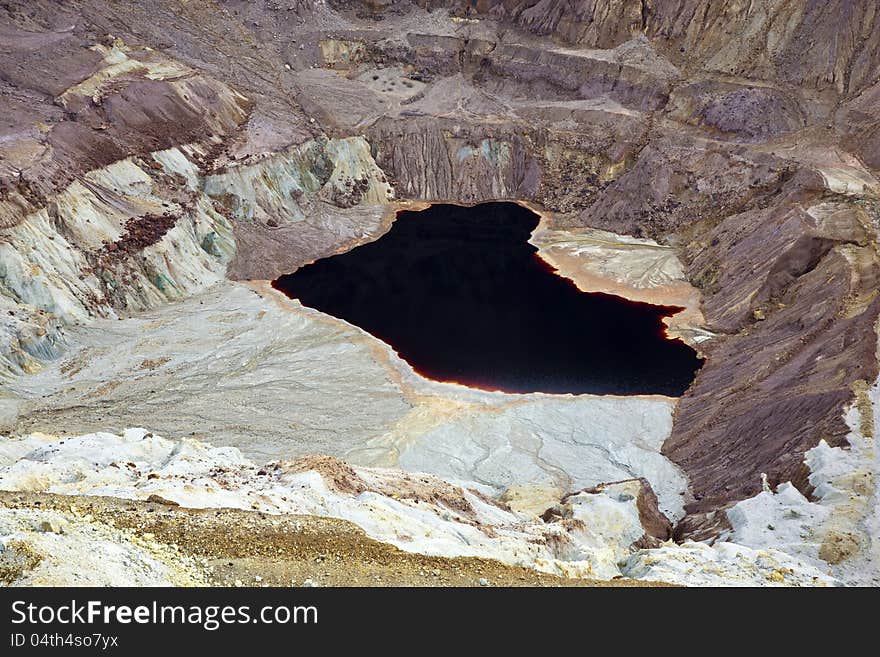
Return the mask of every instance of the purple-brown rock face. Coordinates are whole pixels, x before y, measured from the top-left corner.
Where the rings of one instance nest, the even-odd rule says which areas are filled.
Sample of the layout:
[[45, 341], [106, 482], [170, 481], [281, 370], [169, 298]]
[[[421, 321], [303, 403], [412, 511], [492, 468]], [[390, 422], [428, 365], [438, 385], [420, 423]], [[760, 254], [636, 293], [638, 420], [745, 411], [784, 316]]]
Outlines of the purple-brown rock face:
[[799, 205], [731, 214], [698, 241], [686, 247], [692, 279], [706, 283], [705, 312], [710, 325], [724, 334], [707, 349], [707, 363], [677, 408], [673, 432], [663, 451], [689, 472], [696, 500], [687, 510], [708, 511], [760, 492], [762, 471], [768, 475], [771, 486], [790, 480], [807, 492], [801, 455], [823, 438], [831, 445], [845, 444], [846, 427], [840, 409], [853, 398], [853, 386], [858, 380], [871, 381], [877, 377], [875, 324], [880, 308], [880, 299], [874, 298], [879, 271], [867, 245], [867, 216], [858, 209], [832, 203], [811, 207], [812, 215]]
[[[660, 544], [672, 538], [673, 532], [673, 526], [669, 519], [659, 510], [657, 497], [649, 481], [643, 477], [638, 479], [616, 482], [604, 483], [585, 489], [584, 493], [600, 493], [610, 488], [631, 483], [638, 484], [638, 490], [635, 501], [639, 516], [639, 521], [645, 533], [636, 543], [635, 547], [641, 548], [656, 547]], [[565, 498], [561, 502], [565, 504]]]
[[876, 293], [880, 272], [873, 247], [877, 211], [846, 196], [830, 194], [816, 171], [792, 170], [792, 163], [764, 157], [742, 157], [737, 149], [675, 150], [658, 142], [656, 153], [646, 148], [635, 166], [604, 190], [579, 217], [586, 224], [677, 240], [688, 267], [688, 278], [703, 292], [703, 307], [708, 327], [719, 335], [705, 346], [706, 363], [677, 407], [673, 430], [663, 452], [688, 472], [695, 500], [686, 507], [691, 514], [712, 511], [761, 491], [761, 474], [766, 473], [772, 486], [790, 480], [809, 494], [802, 454], [823, 439], [834, 446], [844, 444], [847, 431], [841, 411], [853, 398], [853, 386], [859, 381], [873, 381], [877, 375], [875, 326], [880, 308]]

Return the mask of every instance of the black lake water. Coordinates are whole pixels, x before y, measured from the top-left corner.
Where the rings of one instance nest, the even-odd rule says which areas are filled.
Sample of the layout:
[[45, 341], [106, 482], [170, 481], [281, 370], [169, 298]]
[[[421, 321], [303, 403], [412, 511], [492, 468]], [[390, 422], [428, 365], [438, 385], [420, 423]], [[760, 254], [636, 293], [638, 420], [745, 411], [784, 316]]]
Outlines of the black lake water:
[[354, 324], [388, 344], [421, 375], [434, 380], [455, 382], [478, 388], [511, 392], [682, 395], [702, 363], [693, 350], [681, 341], [666, 339], [662, 319], [682, 309], [634, 302], [612, 295], [582, 292], [570, 281], [556, 275], [527, 241], [540, 220], [533, 212], [516, 204], [499, 202], [467, 207], [439, 204], [422, 211], [401, 211], [389, 232], [377, 241], [319, 261], [277, 279], [272, 285], [300, 303]]

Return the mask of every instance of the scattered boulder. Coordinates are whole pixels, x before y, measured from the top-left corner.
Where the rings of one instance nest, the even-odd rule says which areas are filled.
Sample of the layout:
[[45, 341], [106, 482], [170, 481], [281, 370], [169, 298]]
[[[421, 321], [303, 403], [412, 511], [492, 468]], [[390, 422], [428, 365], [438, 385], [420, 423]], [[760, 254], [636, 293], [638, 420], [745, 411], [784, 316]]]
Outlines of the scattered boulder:
[[65, 526], [62, 521], [54, 519], [44, 519], [35, 524], [36, 531], [46, 533], [65, 534]]

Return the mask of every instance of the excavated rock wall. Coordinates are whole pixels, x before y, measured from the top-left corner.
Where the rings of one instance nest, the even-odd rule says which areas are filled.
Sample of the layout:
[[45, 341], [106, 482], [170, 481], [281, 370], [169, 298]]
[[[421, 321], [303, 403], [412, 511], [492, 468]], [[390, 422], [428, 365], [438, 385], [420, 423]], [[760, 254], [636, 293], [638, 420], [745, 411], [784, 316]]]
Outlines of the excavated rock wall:
[[[142, 310], [201, 291], [231, 274], [261, 273], [263, 278], [296, 267], [362, 236], [344, 223], [334, 233], [337, 243], [322, 233], [334, 227], [320, 206], [343, 206], [353, 203], [385, 204], [391, 192], [370, 156], [365, 140], [356, 139], [311, 142], [252, 164], [230, 167], [202, 177], [197, 163], [203, 151], [194, 145], [174, 148], [135, 159], [129, 158], [90, 172], [54, 197], [50, 205], [27, 215], [14, 226], [3, 230], [0, 246], [0, 304], [9, 311], [2, 316], [4, 365], [8, 371], [25, 371], [39, 367], [36, 359], [56, 356], [64, 324]], [[236, 233], [253, 233], [279, 231], [285, 236], [274, 241], [296, 244], [296, 248], [256, 272], [260, 244], [253, 238], [236, 240]]]
[[419, 0], [422, 5], [436, 8], [451, 6], [456, 15], [472, 17], [484, 16], [508, 21], [532, 33], [587, 47], [612, 48], [639, 34], [645, 34], [661, 46], [673, 61], [681, 60], [714, 72], [745, 77], [779, 80], [792, 84], [819, 88], [830, 87], [842, 93], [854, 92], [873, 82], [880, 70], [880, 9], [873, 0], [834, 0], [818, 3], [805, 0], [587, 0], [454, 0]]

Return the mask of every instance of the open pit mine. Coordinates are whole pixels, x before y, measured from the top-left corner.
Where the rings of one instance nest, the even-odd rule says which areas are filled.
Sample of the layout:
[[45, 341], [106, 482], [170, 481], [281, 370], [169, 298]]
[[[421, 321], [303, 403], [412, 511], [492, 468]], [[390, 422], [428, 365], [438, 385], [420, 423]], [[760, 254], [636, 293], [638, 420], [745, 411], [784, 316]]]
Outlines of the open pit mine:
[[23, 586], [513, 586], [875, 586], [880, 584], [880, 391], [878, 355], [880, 320], [880, 6], [873, 0], [126, 0], [0, 1], [0, 584]]

